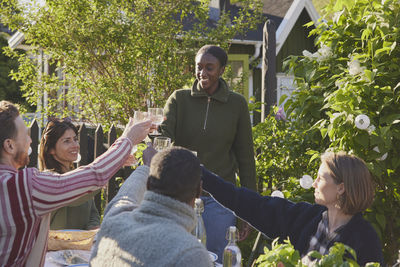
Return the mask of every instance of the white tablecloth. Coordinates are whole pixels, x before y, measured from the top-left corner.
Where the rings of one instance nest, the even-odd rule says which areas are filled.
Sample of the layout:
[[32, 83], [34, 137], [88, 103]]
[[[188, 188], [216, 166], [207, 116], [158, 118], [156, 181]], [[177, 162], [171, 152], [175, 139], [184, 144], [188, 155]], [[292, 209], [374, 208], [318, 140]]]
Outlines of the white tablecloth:
[[87, 250], [60, 250], [58, 251], [50, 251], [46, 253], [46, 255], [44, 267], [54, 267], [75, 266], [89, 266], [88, 263], [90, 258], [90, 254], [91, 252]]

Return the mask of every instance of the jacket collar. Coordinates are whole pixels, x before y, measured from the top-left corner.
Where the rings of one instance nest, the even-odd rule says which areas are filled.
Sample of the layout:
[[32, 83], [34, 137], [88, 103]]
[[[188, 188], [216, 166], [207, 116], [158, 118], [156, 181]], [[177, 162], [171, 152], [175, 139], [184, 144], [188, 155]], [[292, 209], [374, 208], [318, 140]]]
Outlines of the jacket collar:
[[18, 170], [12, 166], [3, 164], [0, 164], [0, 171], [5, 171], [9, 172], [16, 173]]
[[185, 228], [190, 233], [194, 228], [196, 223], [195, 216], [195, 212], [193, 208], [187, 204], [167, 196], [166, 196], [149, 190], [145, 192], [144, 197], [137, 210], [137, 212], [141, 212], [147, 214], [156, 214], [160, 218], [171, 220]]
[[197, 78], [192, 87], [191, 92], [191, 96], [196, 97], [211, 97], [211, 98], [221, 102], [226, 103], [228, 100], [228, 96], [229, 98], [230, 91], [226, 82], [221, 77], [219, 80], [219, 86], [215, 92], [210, 96], [203, 90], [198, 82]]

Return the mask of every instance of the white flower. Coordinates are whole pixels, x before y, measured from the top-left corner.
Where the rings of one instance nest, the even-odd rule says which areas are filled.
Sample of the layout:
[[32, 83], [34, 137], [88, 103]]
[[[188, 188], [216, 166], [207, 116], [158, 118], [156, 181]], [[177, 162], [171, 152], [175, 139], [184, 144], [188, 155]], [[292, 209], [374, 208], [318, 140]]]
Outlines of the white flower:
[[323, 46], [319, 49], [318, 48], [317, 56], [317, 60], [320, 61], [324, 60], [332, 56], [332, 52], [331, 48], [325, 45], [321, 45]]
[[312, 58], [313, 56], [313, 54], [307, 50], [303, 50], [302, 54], [303, 54], [304, 57], [307, 57]]
[[354, 76], [364, 72], [365, 68], [360, 66], [360, 62], [356, 59], [352, 59], [349, 63], [348, 61], [349, 73], [350, 75]]
[[271, 195], [273, 197], [277, 197], [284, 198], [284, 194], [280, 191], [278, 190], [276, 190], [272, 192]]
[[380, 161], [384, 161], [387, 157], [388, 155], [387, 151], [383, 156], [379, 158]]
[[368, 116], [363, 114], [361, 114], [356, 117], [354, 122], [357, 128], [363, 130], [367, 129], [370, 124], [370, 120]]
[[299, 179], [300, 183], [300, 186], [305, 189], [309, 189], [311, 188], [314, 181], [313, 180], [311, 176], [309, 175], [303, 175], [302, 178]]
[[375, 127], [375, 126], [371, 124], [371, 125], [368, 126], [367, 130], [369, 134], [373, 134], [371, 133], [374, 132], [376, 128]]
[[310, 59], [317, 59], [318, 61], [319, 56], [320, 56], [318, 51], [314, 53], [312, 53], [307, 50], [303, 50], [303, 52], [302, 53], [304, 57], [308, 57]]

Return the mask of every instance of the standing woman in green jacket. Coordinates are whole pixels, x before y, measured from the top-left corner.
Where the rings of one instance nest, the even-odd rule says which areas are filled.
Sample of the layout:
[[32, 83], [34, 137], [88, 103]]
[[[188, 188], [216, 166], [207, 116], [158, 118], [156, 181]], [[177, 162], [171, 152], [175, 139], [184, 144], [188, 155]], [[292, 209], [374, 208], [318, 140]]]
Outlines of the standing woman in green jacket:
[[[195, 69], [196, 79], [191, 89], [183, 89], [175, 91], [169, 98], [164, 108], [164, 115], [166, 119], [161, 126], [162, 134], [171, 138], [174, 144], [197, 152], [197, 156], [205, 167], [228, 181], [236, 183], [236, 173], [240, 179], [240, 185], [255, 190], [256, 186], [254, 153], [250, 118], [246, 99], [241, 95], [230, 90], [227, 84], [221, 77], [224, 72], [227, 61], [227, 54], [222, 48], [212, 45], [206, 45], [199, 49], [195, 59], [196, 68]], [[209, 196], [202, 196], [205, 208], [203, 216], [207, 234], [207, 248], [218, 255], [218, 261], [222, 262], [223, 250], [227, 243], [225, 236], [227, 227], [235, 224], [235, 217], [232, 212], [224, 208]]]
[[[41, 171], [46, 170], [62, 174], [73, 169], [73, 162], [77, 160], [80, 147], [78, 139], [78, 129], [67, 119], [54, 119], [50, 120], [43, 132], [40, 144], [39, 159], [39, 168]], [[63, 229], [75, 229], [88, 230], [100, 228], [100, 216], [93, 199], [92, 193], [77, 200], [69, 206], [64, 207], [52, 212], [50, 222], [50, 229], [54, 230]]]

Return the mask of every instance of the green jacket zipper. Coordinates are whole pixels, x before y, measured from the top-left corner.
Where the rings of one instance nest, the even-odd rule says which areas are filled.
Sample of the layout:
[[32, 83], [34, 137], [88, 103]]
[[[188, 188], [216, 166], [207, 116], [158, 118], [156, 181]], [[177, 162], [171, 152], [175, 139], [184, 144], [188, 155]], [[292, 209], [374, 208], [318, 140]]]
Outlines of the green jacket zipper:
[[206, 130], [207, 121], [208, 117], [209, 107], [211, 99], [212, 98], [208, 97], [207, 106], [205, 117], [203, 130]]

